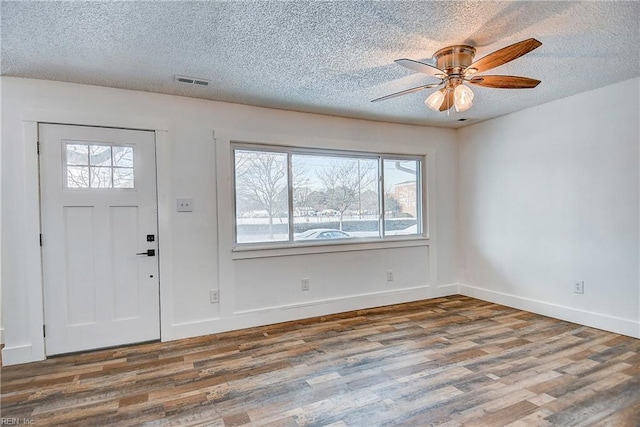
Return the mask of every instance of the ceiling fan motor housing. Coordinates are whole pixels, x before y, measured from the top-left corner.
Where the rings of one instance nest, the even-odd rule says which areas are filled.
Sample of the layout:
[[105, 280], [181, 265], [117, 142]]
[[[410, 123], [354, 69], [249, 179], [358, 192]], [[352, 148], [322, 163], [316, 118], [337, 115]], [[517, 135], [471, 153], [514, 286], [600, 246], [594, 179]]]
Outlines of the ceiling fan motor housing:
[[467, 67], [473, 62], [476, 50], [474, 47], [466, 45], [454, 45], [456, 46], [451, 46], [438, 50], [433, 56], [436, 60], [436, 67], [445, 71], [449, 75], [462, 74]]

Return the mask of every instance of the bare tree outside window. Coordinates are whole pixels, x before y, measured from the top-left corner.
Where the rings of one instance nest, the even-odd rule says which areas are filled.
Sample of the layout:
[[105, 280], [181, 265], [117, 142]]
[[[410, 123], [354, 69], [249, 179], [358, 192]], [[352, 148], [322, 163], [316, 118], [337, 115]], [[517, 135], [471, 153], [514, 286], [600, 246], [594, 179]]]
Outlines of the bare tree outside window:
[[89, 168], [80, 166], [67, 166], [67, 188], [89, 188]]
[[267, 235], [269, 240], [288, 240], [288, 230], [285, 237], [277, 237], [274, 232], [274, 218], [285, 216], [288, 210], [287, 179], [287, 155], [283, 153], [267, 152], [261, 151], [235, 150], [235, 173], [236, 193], [237, 215], [250, 217], [254, 216], [259, 217], [263, 215], [267, 217], [268, 221]]
[[310, 166], [303, 156], [294, 156], [292, 158], [293, 207], [294, 217], [307, 217], [314, 212], [312, 194], [314, 190], [313, 182], [309, 177], [309, 168]]
[[353, 210], [360, 210], [359, 200], [363, 191], [369, 189], [377, 181], [378, 171], [378, 167], [377, 160], [368, 159], [333, 158], [327, 167], [316, 170], [317, 177], [324, 186], [327, 198], [327, 206], [339, 212], [340, 220], [340, 230], [343, 230], [343, 223], [345, 212], [350, 209]]

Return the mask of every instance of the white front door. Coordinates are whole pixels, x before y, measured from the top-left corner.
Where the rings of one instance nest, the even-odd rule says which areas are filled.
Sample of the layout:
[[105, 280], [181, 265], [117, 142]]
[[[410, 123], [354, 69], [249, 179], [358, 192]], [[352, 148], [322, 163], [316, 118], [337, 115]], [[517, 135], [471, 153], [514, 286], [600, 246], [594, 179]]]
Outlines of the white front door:
[[80, 126], [41, 124], [39, 128], [43, 276], [44, 280], [45, 340], [47, 355], [51, 355], [158, 339], [160, 335], [157, 224], [155, 132]]

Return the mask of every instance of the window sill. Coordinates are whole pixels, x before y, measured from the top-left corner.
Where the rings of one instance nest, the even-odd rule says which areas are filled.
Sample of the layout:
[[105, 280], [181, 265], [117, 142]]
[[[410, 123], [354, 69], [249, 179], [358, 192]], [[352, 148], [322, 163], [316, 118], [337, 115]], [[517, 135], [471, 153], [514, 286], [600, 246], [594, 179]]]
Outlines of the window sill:
[[412, 236], [410, 237], [365, 240], [360, 238], [357, 242], [347, 241], [323, 242], [303, 242], [289, 243], [260, 244], [252, 245], [246, 244], [234, 247], [232, 251], [232, 259], [236, 260], [260, 258], [290, 256], [357, 251], [377, 250], [397, 248], [429, 246], [429, 238], [422, 236]]

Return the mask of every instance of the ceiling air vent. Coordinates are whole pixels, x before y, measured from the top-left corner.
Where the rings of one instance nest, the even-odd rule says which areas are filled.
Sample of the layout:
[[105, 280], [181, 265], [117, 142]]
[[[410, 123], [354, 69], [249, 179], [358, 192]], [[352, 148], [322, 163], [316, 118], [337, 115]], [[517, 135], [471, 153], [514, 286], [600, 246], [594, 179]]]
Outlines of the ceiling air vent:
[[208, 86], [210, 85], [210, 81], [208, 80], [189, 77], [177, 75], [175, 77], [175, 82], [187, 84], [191, 84], [199, 86]]

